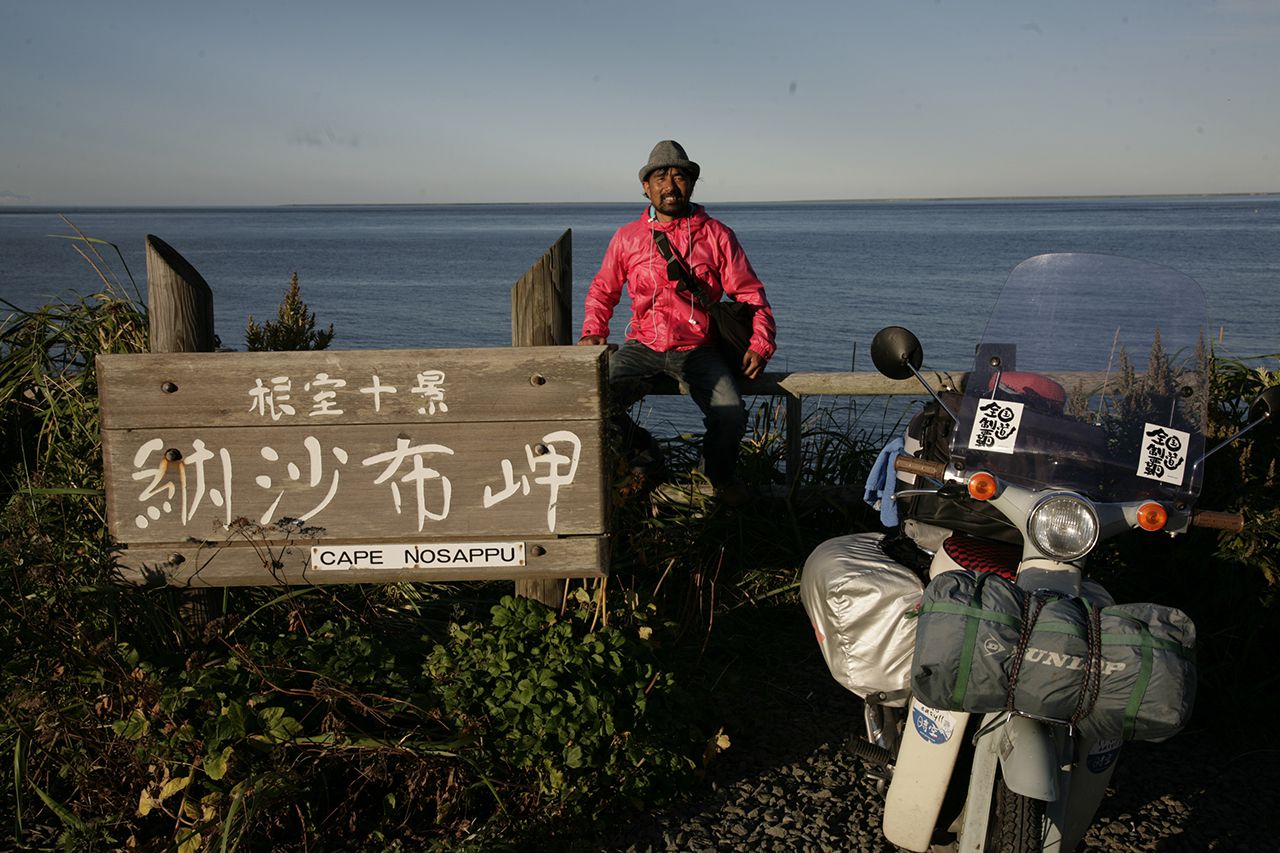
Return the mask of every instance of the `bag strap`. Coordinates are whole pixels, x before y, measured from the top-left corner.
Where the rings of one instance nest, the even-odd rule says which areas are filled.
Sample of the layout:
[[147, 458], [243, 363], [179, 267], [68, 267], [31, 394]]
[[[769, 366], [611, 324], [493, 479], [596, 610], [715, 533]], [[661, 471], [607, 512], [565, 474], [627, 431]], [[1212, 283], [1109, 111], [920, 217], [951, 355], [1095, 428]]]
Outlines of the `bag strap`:
[[1015, 696], [1022, 667], [1033, 630], [1041, 612], [1048, 599], [1037, 592], [1028, 592], [1022, 600], [1022, 623], [1016, 649], [1012, 657], [1008, 679], [1006, 710], [1011, 712], [1015, 711]]
[[1088, 617], [1085, 671], [1076, 708], [1070, 720], [1072, 726], [1078, 726], [1080, 722], [1092, 712], [1100, 693], [1102, 658], [1101, 647], [1102, 643], [1101, 616], [1101, 609], [1095, 606], [1084, 597], [1079, 597]]
[[704, 284], [696, 278], [683, 262], [670, 243], [666, 233], [656, 229], [652, 229], [653, 240], [659, 252], [666, 261], [668, 277], [672, 280], [677, 282], [677, 290], [691, 292], [705, 311], [716, 301], [711, 298]]

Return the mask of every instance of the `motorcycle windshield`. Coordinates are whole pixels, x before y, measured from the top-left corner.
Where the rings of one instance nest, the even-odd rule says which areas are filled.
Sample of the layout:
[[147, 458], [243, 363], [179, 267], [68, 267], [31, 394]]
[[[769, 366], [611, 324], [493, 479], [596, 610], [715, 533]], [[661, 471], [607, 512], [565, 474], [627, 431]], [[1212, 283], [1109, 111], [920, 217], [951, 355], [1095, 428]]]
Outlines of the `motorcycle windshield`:
[[954, 461], [968, 472], [985, 470], [1026, 487], [1074, 490], [1100, 502], [1154, 499], [1195, 501], [1201, 485], [1200, 457], [1203, 453], [1208, 401], [1208, 350], [1202, 289], [1191, 279], [1166, 267], [1117, 257], [1086, 254], [1049, 254], [1028, 259], [1014, 270], [1000, 294], [976, 352], [975, 368], [966, 381], [953, 444]]

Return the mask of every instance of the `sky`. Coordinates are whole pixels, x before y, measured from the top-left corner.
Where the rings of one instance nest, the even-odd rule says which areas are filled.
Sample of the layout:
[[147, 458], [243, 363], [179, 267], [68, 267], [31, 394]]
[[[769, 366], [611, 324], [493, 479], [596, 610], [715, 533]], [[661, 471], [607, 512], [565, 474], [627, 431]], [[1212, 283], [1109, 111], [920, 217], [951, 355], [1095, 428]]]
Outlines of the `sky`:
[[676, 138], [702, 167], [698, 200], [753, 201], [1280, 192], [1280, 0], [933, 0], [643, 3], [632, 0], [326, 2], [0, 0], [0, 205], [226, 205], [625, 201], [641, 199], [637, 172], [658, 139]]

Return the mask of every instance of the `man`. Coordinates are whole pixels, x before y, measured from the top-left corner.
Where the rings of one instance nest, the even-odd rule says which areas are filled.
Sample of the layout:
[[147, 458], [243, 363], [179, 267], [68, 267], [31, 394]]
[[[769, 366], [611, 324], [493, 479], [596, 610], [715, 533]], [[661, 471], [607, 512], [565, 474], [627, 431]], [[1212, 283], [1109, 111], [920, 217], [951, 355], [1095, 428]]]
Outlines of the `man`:
[[[580, 345], [606, 344], [610, 320], [626, 284], [632, 312], [624, 344], [610, 357], [610, 383], [619, 424], [630, 447], [644, 446], [656, 453], [656, 442], [630, 419], [625, 410], [644, 395], [647, 383], [662, 373], [684, 382], [703, 414], [706, 429], [702, 449], [702, 468], [717, 494], [730, 504], [743, 503], [747, 494], [734, 472], [748, 417], [735, 381], [735, 371], [749, 378], [758, 378], [775, 349], [775, 322], [763, 287], [731, 229], [707, 215], [703, 207], [690, 201], [700, 168], [677, 142], [664, 139], [653, 148], [639, 175], [649, 207], [639, 218], [621, 227], [613, 236], [585, 300], [585, 314]], [[711, 302], [724, 296], [759, 307], [754, 316], [750, 345], [740, 365], [727, 365], [713, 343], [707, 310], [685, 282], [672, 279], [667, 261], [654, 238], [664, 233], [671, 255], [702, 285]], [[650, 466], [661, 467], [660, 459], [650, 459]]]

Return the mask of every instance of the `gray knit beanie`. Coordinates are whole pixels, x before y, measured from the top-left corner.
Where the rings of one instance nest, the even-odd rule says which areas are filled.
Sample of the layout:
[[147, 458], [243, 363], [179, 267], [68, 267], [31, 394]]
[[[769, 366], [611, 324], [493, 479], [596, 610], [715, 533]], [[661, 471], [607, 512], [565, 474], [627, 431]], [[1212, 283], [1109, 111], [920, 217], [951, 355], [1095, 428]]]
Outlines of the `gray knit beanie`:
[[696, 181], [700, 173], [700, 168], [698, 164], [688, 159], [684, 148], [677, 142], [673, 140], [664, 140], [657, 143], [650, 152], [648, 162], [640, 169], [639, 176], [641, 183], [645, 181], [651, 172], [661, 168], [676, 167], [688, 172], [691, 178]]

